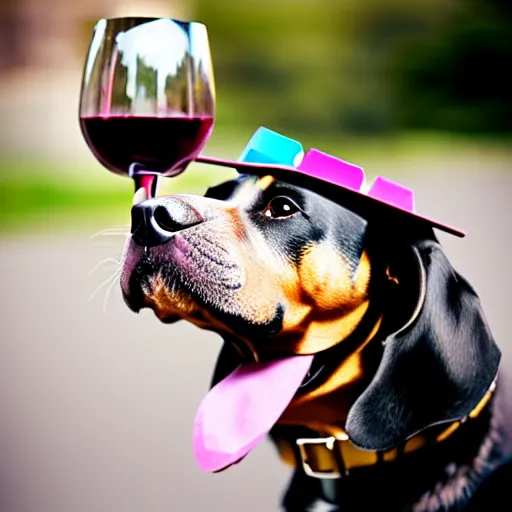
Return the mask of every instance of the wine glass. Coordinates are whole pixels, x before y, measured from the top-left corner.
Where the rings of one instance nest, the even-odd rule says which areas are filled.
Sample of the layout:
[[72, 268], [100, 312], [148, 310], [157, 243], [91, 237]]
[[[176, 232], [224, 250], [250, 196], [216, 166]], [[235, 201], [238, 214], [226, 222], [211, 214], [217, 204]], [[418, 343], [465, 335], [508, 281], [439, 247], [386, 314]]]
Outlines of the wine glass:
[[147, 198], [155, 196], [158, 176], [175, 176], [181, 173], [202, 149], [213, 129], [215, 109], [215, 87], [207, 31], [203, 24], [164, 18], [123, 17], [99, 20], [95, 27], [84, 70], [79, 109], [81, 130], [90, 149], [102, 165], [112, 172], [131, 176], [135, 181], [135, 189], [145, 188]]

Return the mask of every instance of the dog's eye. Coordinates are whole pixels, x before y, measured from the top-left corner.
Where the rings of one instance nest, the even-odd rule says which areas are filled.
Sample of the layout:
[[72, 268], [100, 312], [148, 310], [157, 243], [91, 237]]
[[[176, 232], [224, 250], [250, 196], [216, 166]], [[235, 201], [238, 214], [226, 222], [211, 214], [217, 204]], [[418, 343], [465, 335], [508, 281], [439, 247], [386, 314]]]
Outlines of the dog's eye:
[[284, 196], [279, 196], [272, 199], [268, 204], [264, 210], [263, 215], [270, 218], [281, 218], [288, 217], [300, 210], [299, 206], [295, 202], [289, 198]]

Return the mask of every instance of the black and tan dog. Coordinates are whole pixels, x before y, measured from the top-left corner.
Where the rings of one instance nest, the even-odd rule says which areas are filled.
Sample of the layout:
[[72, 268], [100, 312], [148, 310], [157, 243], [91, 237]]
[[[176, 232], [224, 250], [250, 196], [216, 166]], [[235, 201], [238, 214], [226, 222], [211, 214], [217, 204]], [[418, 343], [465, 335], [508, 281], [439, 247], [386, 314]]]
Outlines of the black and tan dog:
[[183, 318], [201, 327], [220, 333], [225, 341], [213, 380], [219, 383], [240, 364], [260, 364], [277, 359], [314, 354], [313, 362], [284, 412], [277, 418], [270, 434], [282, 458], [297, 468], [283, 502], [286, 510], [314, 510], [315, 504], [333, 505], [321, 510], [366, 511], [512, 510], [512, 465], [511, 415], [512, 400], [507, 396], [506, 375], [497, 375], [500, 356], [473, 288], [450, 265], [430, 226], [419, 223], [409, 226], [391, 218], [360, 211], [352, 204], [341, 206], [317, 193], [270, 178], [245, 176], [209, 190], [206, 196], [170, 196], [144, 201], [132, 209], [132, 236], [126, 246], [123, 261], [122, 288], [127, 305], [135, 311], [149, 306], [163, 323]]

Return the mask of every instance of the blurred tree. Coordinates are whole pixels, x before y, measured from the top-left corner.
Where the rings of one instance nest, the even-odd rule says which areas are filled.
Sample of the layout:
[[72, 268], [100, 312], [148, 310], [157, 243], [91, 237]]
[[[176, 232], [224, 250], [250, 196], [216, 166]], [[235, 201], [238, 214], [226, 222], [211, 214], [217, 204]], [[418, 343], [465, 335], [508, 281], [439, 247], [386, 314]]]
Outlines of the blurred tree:
[[151, 64], [147, 64], [145, 58], [137, 55], [136, 59], [137, 63], [136, 68], [136, 92], [135, 90], [136, 97], [140, 92], [144, 98], [156, 98], [157, 71]]
[[190, 67], [190, 56], [188, 51], [177, 66], [175, 75], [171, 75], [167, 77], [165, 86], [167, 101], [167, 109], [172, 111], [179, 112], [189, 113], [191, 106], [189, 103], [188, 76]]
[[20, 8], [21, 0], [10, 0], [9, 2], [5, 2], [0, 3], [0, 73], [24, 65], [27, 59], [26, 50], [23, 44], [23, 37], [22, 30], [24, 27], [24, 20]]
[[396, 60], [396, 81], [401, 91], [400, 126], [425, 128], [477, 133], [512, 133], [512, 78], [509, 68], [512, 58], [512, 4], [503, 0], [463, 0], [445, 21], [435, 40], [417, 39]]
[[196, 0], [197, 18], [208, 24], [218, 91], [218, 118], [220, 123], [238, 125], [245, 122], [252, 127], [263, 124], [296, 136], [305, 133], [321, 136], [326, 133], [379, 134], [401, 129], [420, 128], [466, 131], [512, 131], [509, 94], [511, 81], [504, 72], [512, 54], [510, 5], [504, 0], [367, 0], [363, 2], [352, 0], [281, 1], [263, 0], [234, 3], [230, 0]]
[[245, 122], [252, 128], [261, 124], [284, 130], [292, 135], [298, 132], [322, 132], [340, 124], [338, 106], [340, 102], [340, 92], [350, 87], [350, 80], [343, 71], [343, 67], [350, 55], [351, 28], [348, 22], [343, 30], [339, 31], [334, 23], [333, 10], [340, 10], [336, 3], [323, 0], [316, 2], [298, 1], [294, 2], [262, 0], [257, 2], [234, 3], [229, 0], [210, 1], [206, 0], [197, 0], [198, 18], [208, 25], [217, 85], [218, 111], [218, 123], [238, 125]]

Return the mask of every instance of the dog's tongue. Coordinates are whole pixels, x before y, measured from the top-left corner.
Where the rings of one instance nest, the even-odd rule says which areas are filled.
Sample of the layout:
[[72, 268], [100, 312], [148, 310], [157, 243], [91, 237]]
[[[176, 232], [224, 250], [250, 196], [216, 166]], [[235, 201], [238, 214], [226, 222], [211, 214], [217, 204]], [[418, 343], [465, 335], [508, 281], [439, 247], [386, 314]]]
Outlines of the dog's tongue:
[[291, 357], [263, 363], [254, 363], [241, 365], [228, 376], [212, 388], [200, 405], [195, 419], [193, 436], [195, 456], [200, 468], [205, 471], [218, 471], [236, 462], [246, 455], [271, 429], [289, 404], [305, 377], [312, 363], [313, 355]]

